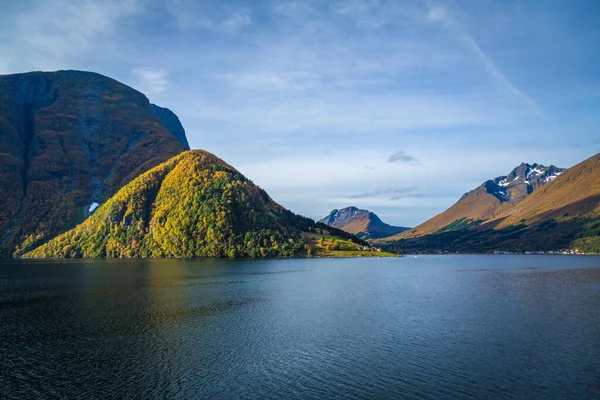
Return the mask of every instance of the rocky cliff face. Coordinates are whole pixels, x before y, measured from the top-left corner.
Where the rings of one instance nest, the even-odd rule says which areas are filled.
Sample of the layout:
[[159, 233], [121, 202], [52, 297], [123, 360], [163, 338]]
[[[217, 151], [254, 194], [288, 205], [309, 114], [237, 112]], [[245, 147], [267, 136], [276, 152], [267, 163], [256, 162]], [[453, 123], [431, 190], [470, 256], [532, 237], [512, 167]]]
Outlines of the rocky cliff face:
[[185, 131], [177, 115], [167, 108], [161, 107], [151, 103], [151, 110], [160, 120], [187, 149], [189, 146], [185, 132]]
[[164, 111], [162, 117], [157, 116], [146, 97], [133, 89], [114, 80], [95, 73], [76, 71], [38, 72], [0, 76], [0, 198], [0, 256], [19, 254], [76, 225], [125, 184], [140, 174], [188, 148], [184, 132], [177, 120]]
[[509, 201], [517, 203], [526, 197], [539, 187], [551, 181], [564, 172], [564, 169], [556, 167], [552, 165], [548, 167], [541, 165], [524, 163], [513, 169], [509, 175], [496, 178], [486, 182], [481, 186], [485, 186], [486, 192], [495, 196], [501, 201]]
[[329, 226], [340, 229], [355, 235], [360, 238], [371, 239], [382, 238], [397, 234], [409, 228], [391, 226], [385, 223], [374, 213], [367, 210], [359, 209], [355, 207], [347, 207], [340, 210], [335, 209], [326, 217], [319, 221]]

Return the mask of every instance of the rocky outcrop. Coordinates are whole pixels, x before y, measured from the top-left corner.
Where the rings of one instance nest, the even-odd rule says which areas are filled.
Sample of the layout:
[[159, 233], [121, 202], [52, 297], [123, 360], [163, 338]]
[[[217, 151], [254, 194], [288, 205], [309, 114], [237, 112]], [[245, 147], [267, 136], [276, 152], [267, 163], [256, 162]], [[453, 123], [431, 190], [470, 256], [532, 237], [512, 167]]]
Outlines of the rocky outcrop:
[[173, 113], [170, 109], [161, 107], [151, 103], [151, 110], [160, 120], [171, 132], [187, 149], [189, 146], [185, 131], [177, 115]]

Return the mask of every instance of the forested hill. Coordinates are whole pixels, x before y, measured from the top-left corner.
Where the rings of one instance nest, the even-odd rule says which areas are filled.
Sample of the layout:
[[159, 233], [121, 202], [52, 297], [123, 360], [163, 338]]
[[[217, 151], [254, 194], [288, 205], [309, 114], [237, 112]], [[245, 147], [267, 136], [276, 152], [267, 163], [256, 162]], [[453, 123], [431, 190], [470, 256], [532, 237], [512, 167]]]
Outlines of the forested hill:
[[111, 257], [288, 257], [304, 254], [304, 242], [301, 232], [314, 229], [314, 221], [294, 214], [273, 201], [267, 194], [232, 167], [210, 153], [199, 150], [191, 150], [183, 153], [154, 168], [135, 179], [119, 191], [82, 224], [29, 253], [24, 257]]

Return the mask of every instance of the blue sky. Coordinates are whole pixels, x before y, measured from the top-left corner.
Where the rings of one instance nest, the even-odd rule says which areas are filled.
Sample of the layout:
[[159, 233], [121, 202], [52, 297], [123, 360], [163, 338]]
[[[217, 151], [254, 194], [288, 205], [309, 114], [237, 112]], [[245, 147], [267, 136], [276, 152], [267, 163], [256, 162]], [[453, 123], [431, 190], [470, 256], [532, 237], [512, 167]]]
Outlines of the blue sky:
[[490, 178], [506, 174], [522, 161], [568, 167], [600, 151], [600, 4], [597, 0], [499, 1], [379, 1], [375, 0], [301, 1], [81, 0], [3, 1], [0, 17], [0, 73], [65, 69], [91, 70], [114, 78], [145, 93], [152, 102], [172, 109], [182, 120], [191, 146], [212, 151], [267, 190], [274, 199], [295, 212], [319, 219], [332, 209], [353, 205], [373, 210], [389, 223], [411, 227], [446, 209], [464, 193]]

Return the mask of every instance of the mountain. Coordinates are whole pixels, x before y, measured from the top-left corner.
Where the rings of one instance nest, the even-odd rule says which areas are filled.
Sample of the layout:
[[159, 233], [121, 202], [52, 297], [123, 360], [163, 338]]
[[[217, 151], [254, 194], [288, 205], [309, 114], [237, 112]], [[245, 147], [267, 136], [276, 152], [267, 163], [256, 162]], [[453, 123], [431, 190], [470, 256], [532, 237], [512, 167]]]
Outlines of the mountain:
[[475, 189], [463, 195], [458, 202], [445, 211], [412, 229], [408, 230], [393, 238], [398, 239], [414, 237], [473, 227], [492, 219], [508, 211], [527, 197], [538, 188], [555, 179], [565, 170], [554, 166], [547, 167], [542, 165], [522, 163], [506, 176], [501, 176], [485, 182]]
[[369, 238], [382, 238], [395, 235], [410, 228], [392, 226], [385, 223], [374, 213], [367, 210], [359, 209], [355, 207], [347, 207], [340, 210], [334, 209], [330, 214], [319, 221], [329, 226], [343, 230], [364, 239]]
[[536, 191], [512, 210], [491, 221], [496, 231], [509, 230], [519, 226], [525, 234], [537, 234], [537, 240], [541, 246], [551, 249], [571, 247], [588, 252], [600, 252], [600, 153], [568, 169], [556, 180]]
[[314, 226], [314, 221], [295, 215], [272, 200], [267, 194], [232, 167], [210, 153], [200, 150], [191, 150], [174, 157], [136, 178], [120, 190], [83, 223], [29, 253], [25, 257], [43, 258], [68, 257], [254, 257], [294, 256], [304, 250], [302, 231]]
[[539, 187], [523, 200], [479, 225], [465, 225], [418, 236], [394, 237], [390, 246], [412, 251], [440, 251], [484, 252], [495, 250], [518, 251], [547, 251], [571, 248], [587, 252], [600, 252], [600, 153], [560, 173], [556, 172], [542, 179], [543, 186]]
[[151, 105], [143, 94], [114, 80], [95, 73], [78, 71], [58, 71], [54, 72], [36, 72], [0, 76], [0, 256], [18, 255], [79, 224], [97, 207], [133, 178], [189, 148], [184, 131], [175, 115], [166, 109]]

